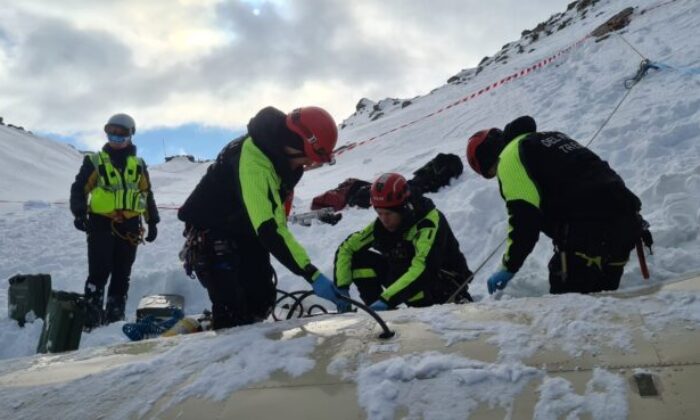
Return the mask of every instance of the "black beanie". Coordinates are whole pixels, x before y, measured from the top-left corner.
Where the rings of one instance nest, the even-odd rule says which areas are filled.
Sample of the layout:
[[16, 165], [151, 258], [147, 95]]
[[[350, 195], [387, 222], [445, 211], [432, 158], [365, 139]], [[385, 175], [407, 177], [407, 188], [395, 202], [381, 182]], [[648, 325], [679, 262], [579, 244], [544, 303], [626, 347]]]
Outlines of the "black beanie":
[[504, 144], [508, 144], [512, 140], [520, 135], [528, 133], [536, 132], [537, 128], [535, 120], [529, 116], [520, 116], [509, 123], [504, 127], [503, 134]]
[[250, 121], [247, 128], [249, 133], [258, 145], [268, 150], [282, 150], [284, 146], [289, 146], [295, 149], [304, 151], [304, 141], [300, 136], [287, 128], [286, 123], [286, 114], [273, 107], [269, 106], [259, 111]]
[[478, 160], [482, 175], [485, 175], [490, 168], [497, 163], [498, 158], [506, 143], [504, 141], [503, 132], [498, 129], [494, 128], [489, 130], [487, 138], [483, 142], [476, 150], [476, 159]]

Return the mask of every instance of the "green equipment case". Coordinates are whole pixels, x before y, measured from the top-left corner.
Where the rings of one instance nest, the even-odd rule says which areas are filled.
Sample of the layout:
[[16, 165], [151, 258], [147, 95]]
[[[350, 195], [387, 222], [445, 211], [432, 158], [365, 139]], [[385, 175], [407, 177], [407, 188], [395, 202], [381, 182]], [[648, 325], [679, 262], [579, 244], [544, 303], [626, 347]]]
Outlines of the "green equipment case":
[[28, 275], [18, 274], [9, 279], [8, 300], [8, 310], [9, 318], [16, 320], [20, 326], [24, 326], [25, 322], [32, 322], [37, 318], [45, 319], [46, 310], [51, 290], [51, 278], [49, 274], [32, 274]]
[[85, 302], [81, 294], [59, 291], [52, 291], [50, 296], [45, 320], [37, 350], [38, 353], [54, 353], [75, 350], [79, 348], [80, 341], [86, 316]]

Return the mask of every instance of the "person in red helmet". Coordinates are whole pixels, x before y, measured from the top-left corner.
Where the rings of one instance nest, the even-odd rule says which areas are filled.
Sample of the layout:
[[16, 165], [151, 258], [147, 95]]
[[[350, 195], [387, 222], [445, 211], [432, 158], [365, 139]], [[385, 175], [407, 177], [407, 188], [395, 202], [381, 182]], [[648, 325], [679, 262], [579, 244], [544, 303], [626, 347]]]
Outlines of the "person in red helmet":
[[[337, 249], [334, 265], [334, 282], [343, 295], [349, 295], [349, 286], [354, 283], [362, 300], [375, 310], [387, 310], [403, 303], [409, 306], [423, 307], [445, 302], [471, 274], [467, 262], [445, 217], [428, 198], [412, 194], [405, 178], [398, 173], [384, 173], [372, 185], [370, 191], [371, 203], [377, 214], [377, 219], [361, 230], [350, 235]], [[458, 301], [472, 301], [466, 287], [458, 297]], [[339, 305], [339, 311], [347, 310], [346, 305]]]
[[306, 252], [287, 228], [285, 202], [304, 173], [304, 167], [315, 162], [330, 162], [337, 139], [337, 127], [331, 115], [321, 108], [311, 106], [295, 109], [289, 115], [273, 107], [263, 108], [248, 124], [248, 132], [225, 146], [178, 212], [179, 219], [185, 222], [186, 245], [181, 255], [188, 275], [194, 273], [208, 292], [212, 305], [213, 328], [218, 329], [242, 325], [264, 320], [271, 313], [276, 297], [270, 254], [291, 271], [307, 280], [317, 295], [339, 305], [338, 292], [333, 283], [312, 264]]
[[505, 288], [533, 249], [541, 231], [552, 239], [555, 251], [549, 263], [550, 292], [554, 294], [572, 292], [587, 293], [617, 289], [630, 252], [642, 234], [644, 222], [640, 215], [641, 203], [637, 196], [628, 189], [621, 177], [593, 152], [560, 132], [537, 132], [535, 120], [528, 116], [522, 116], [510, 122], [503, 130], [492, 128], [479, 131], [468, 140], [467, 159], [472, 170], [486, 178], [498, 177], [501, 194], [506, 203], [509, 219], [508, 240], [500, 269], [487, 280], [489, 294]]

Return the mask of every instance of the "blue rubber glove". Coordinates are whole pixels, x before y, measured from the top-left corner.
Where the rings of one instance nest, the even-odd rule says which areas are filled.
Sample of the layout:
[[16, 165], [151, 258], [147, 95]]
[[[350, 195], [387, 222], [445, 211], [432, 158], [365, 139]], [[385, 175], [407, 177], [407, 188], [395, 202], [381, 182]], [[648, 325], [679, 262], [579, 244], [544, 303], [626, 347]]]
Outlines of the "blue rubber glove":
[[386, 303], [381, 300], [377, 300], [369, 306], [369, 308], [375, 311], [384, 311], [389, 309], [389, 307]]
[[337, 297], [340, 293], [340, 292], [330, 279], [328, 279], [325, 275], [321, 273], [314, 281], [312, 284], [312, 287], [315, 294], [320, 297], [331, 301], [337, 305], [343, 302]]
[[[351, 306], [350, 302], [338, 298], [336, 305], [338, 313], [342, 313], [351, 311]], [[339, 294], [345, 297], [350, 297], [349, 292], [349, 288], [337, 288]]]
[[496, 292], [496, 290], [501, 290], [505, 288], [509, 281], [513, 278], [514, 274], [504, 269], [502, 269], [491, 275], [491, 276], [487, 281], [488, 291], [490, 295]]

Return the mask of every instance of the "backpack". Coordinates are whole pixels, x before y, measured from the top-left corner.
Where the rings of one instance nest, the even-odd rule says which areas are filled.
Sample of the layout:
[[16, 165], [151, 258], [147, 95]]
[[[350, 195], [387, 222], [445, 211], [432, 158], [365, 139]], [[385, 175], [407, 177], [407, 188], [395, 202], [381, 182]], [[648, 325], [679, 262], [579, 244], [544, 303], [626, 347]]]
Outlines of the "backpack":
[[[354, 196], [361, 188], [366, 187], [368, 192], [371, 183], [353, 178], [348, 178], [335, 188], [313, 198], [311, 206], [311, 210], [315, 210], [328, 207], [332, 207], [335, 211], [339, 211], [351, 202], [357, 205]], [[369, 194], [367, 200], [367, 207], [369, 207]]]
[[459, 177], [463, 171], [463, 164], [460, 157], [456, 155], [439, 153], [438, 155], [413, 173], [414, 177], [408, 181], [411, 188], [412, 193], [417, 194], [436, 192], [442, 187], [449, 185], [450, 179]]

